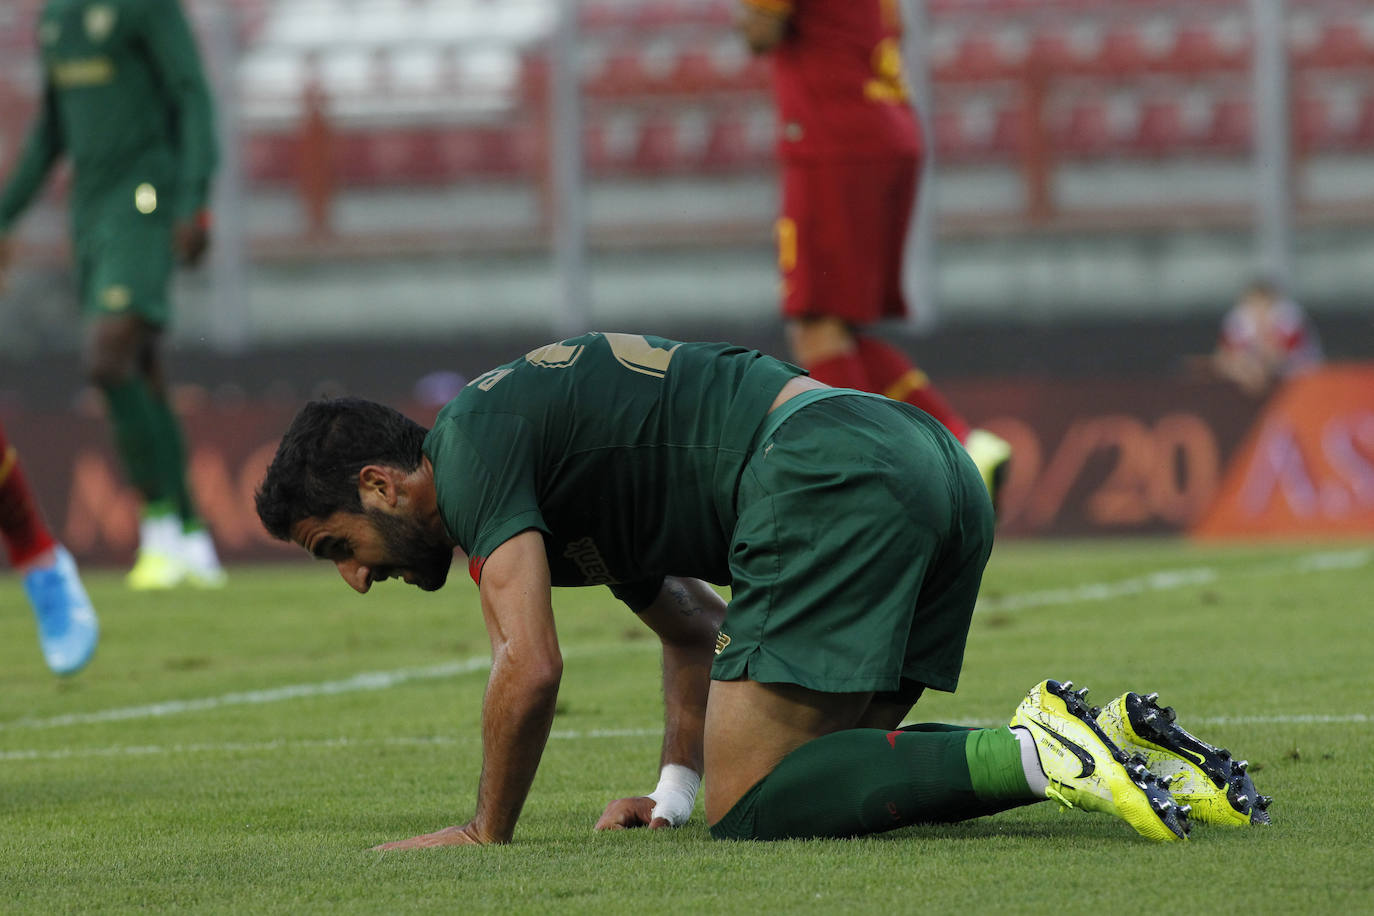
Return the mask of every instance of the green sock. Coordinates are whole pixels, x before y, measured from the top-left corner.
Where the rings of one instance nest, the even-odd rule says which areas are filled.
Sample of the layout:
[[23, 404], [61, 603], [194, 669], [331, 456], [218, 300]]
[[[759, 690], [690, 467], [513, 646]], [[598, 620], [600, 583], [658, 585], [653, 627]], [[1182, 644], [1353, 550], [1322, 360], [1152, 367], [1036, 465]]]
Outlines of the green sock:
[[153, 418], [156, 430], [156, 444], [159, 472], [168, 498], [175, 504], [177, 512], [186, 530], [193, 530], [200, 527], [200, 522], [188, 484], [185, 441], [180, 422], [166, 399], [153, 397]]
[[1006, 772], [1012, 761], [1020, 769], [1020, 744], [1008, 729], [946, 729], [906, 730], [851, 729], [820, 737], [795, 750], [738, 802], [710, 831], [717, 838], [773, 840], [785, 838], [844, 837], [880, 832], [919, 823], [952, 822], [990, 814], [1037, 800], [1022, 779], [1019, 793], [1010, 791]]
[[1023, 802], [1035, 799], [1026, 778], [1021, 755], [1021, 744], [1008, 726], [994, 729], [981, 729], [969, 733], [965, 749], [973, 792], [984, 802], [1014, 801]]
[[129, 480], [141, 492], [145, 503], [158, 503], [171, 497], [166, 488], [158, 451], [159, 425], [156, 415], [155, 400], [145, 382], [136, 377], [123, 382], [103, 388], [107, 403], [116, 447]]

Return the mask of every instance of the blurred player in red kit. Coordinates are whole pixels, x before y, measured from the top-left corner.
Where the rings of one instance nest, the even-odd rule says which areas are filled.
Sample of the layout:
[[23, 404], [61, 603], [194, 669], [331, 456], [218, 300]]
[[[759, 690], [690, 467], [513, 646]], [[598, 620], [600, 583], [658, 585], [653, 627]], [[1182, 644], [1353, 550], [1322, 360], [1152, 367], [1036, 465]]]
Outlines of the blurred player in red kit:
[[901, 289], [903, 252], [919, 177], [923, 141], [903, 77], [901, 54], [902, 24], [898, 0], [740, 0], [737, 27], [752, 51], [772, 54], [779, 123], [778, 155], [782, 166], [782, 210], [776, 229], [783, 285], [782, 308], [793, 358], [823, 383], [879, 393], [915, 405], [940, 420], [968, 449], [995, 498], [1011, 455], [1009, 444], [986, 430], [973, 430], [901, 350], [863, 330], [876, 321], [906, 317], [908, 309]]

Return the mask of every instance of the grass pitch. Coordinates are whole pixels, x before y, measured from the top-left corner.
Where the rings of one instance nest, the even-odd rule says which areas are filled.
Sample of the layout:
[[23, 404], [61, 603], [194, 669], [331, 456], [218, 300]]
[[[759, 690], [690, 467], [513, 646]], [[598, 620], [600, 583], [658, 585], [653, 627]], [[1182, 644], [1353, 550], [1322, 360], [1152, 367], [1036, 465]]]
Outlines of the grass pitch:
[[1158, 690], [1188, 728], [1249, 758], [1259, 790], [1275, 796], [1272, 827], [1236, 831], [1196, 824], [1189, 843], [1154, 846], [1114, 819], [1038, 805], [957, 825], [916, 827], [862, 840], [741, 844], [710, 841], [700, 812], [680, 831], [593, 833], [590, 826], [610, 798], [649, 791], [655, 782], [661, 711], [655, 639], [602, 589], [565, 590], [554, 596], [566, 669], [554, 733], [512, 846], [378, 854], [368, 847], [467, 820], [471, 813], [480, 758], [478, 728], [487, 646], [473, 587], [456, 568], [449, 588], [433, 595], [390, 582], [365, 597], [352, 594], [323, 563], [236, 570], [223, 593], [129, 594], [115, 573], [87, 572], [87, 582], [102, 619], [102, 644], [90, 668], [71, 680], [53, 679], [42, 665], [18, 579], [0, 576], [0, 912], [170, 910], [257, 912], [933, 912], [1132, 912], [1163, 907], [1198, 912], [1346, 912], [1374, 910], [1371, 809], [1374, 749], [1369, 668], [1374, 637], [1374, 546], [1364, 544], [1207, 548], [1176, 541], [1054, 543], [999, 543], [988, 570], [958, 695], [927, 695], [913, 719], [978, 724], [1003, 724], [1027, 688], [1047, 675], [1091, 686], [1099, 703], [1126, 689]]

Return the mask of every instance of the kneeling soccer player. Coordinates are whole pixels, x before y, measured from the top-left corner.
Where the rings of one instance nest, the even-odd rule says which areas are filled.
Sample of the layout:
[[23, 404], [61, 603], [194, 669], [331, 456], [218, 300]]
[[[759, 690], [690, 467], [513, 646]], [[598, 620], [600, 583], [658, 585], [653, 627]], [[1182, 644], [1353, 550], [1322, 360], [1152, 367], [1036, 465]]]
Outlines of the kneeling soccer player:
[[[704, 772], [706, 817], [716, 837], [764, 839], [865, 834], [919, 822], [965, 819], [1044, 799], [1116, 814], [1148, 838], [1184, 838], [1188, 815], [1156, 777], [1108, 738], [1080, 695], [1051, 680], [1033, 688], [1008, 728], [897, 727], [923, 689], [954, 690], [995, 522], [986, 486], [963, 447], [939, 422], [907, 404], [814, 382], [793, 366], [740, 347], [595, 332], [541, 348], [474, 379], [426, 430], [388, 407], [354, 399], [312, 402], [293, 420], [257, 493], [257, 511], [269, 532], [331, 562], [359, 593], [392, 576], [432, 591], [445, 583], [455, 547], [466, 555], [491, 638], [492, 664], [483, 710], [484, 759], [475, 815], [469, 822], [380, 848], [509, 842], [549, 734], [562, 668], [549, 586], [608, 584], [661, 637], [664, 663], [665, 726], [662, 781], [653, 795], [612, 801], [597, 826], [668, 825], [686, 821]], [[705, 582], [731, 584], [728, 607]]]

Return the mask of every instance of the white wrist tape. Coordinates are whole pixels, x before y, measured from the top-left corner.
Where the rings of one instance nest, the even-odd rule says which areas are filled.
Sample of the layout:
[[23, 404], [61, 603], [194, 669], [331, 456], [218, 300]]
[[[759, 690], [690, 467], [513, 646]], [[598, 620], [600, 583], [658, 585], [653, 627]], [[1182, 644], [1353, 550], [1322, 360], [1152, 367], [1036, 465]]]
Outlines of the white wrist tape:
[[688, 767], [677, 764], [667, 764], [662, 767], [659, 781], [654, 791], [647, 796], [656, 803], [651, 813], [651, 819], [664, 818], [674, 827], [682, 826], [690, 818], [701, 781], [700, 775]]

